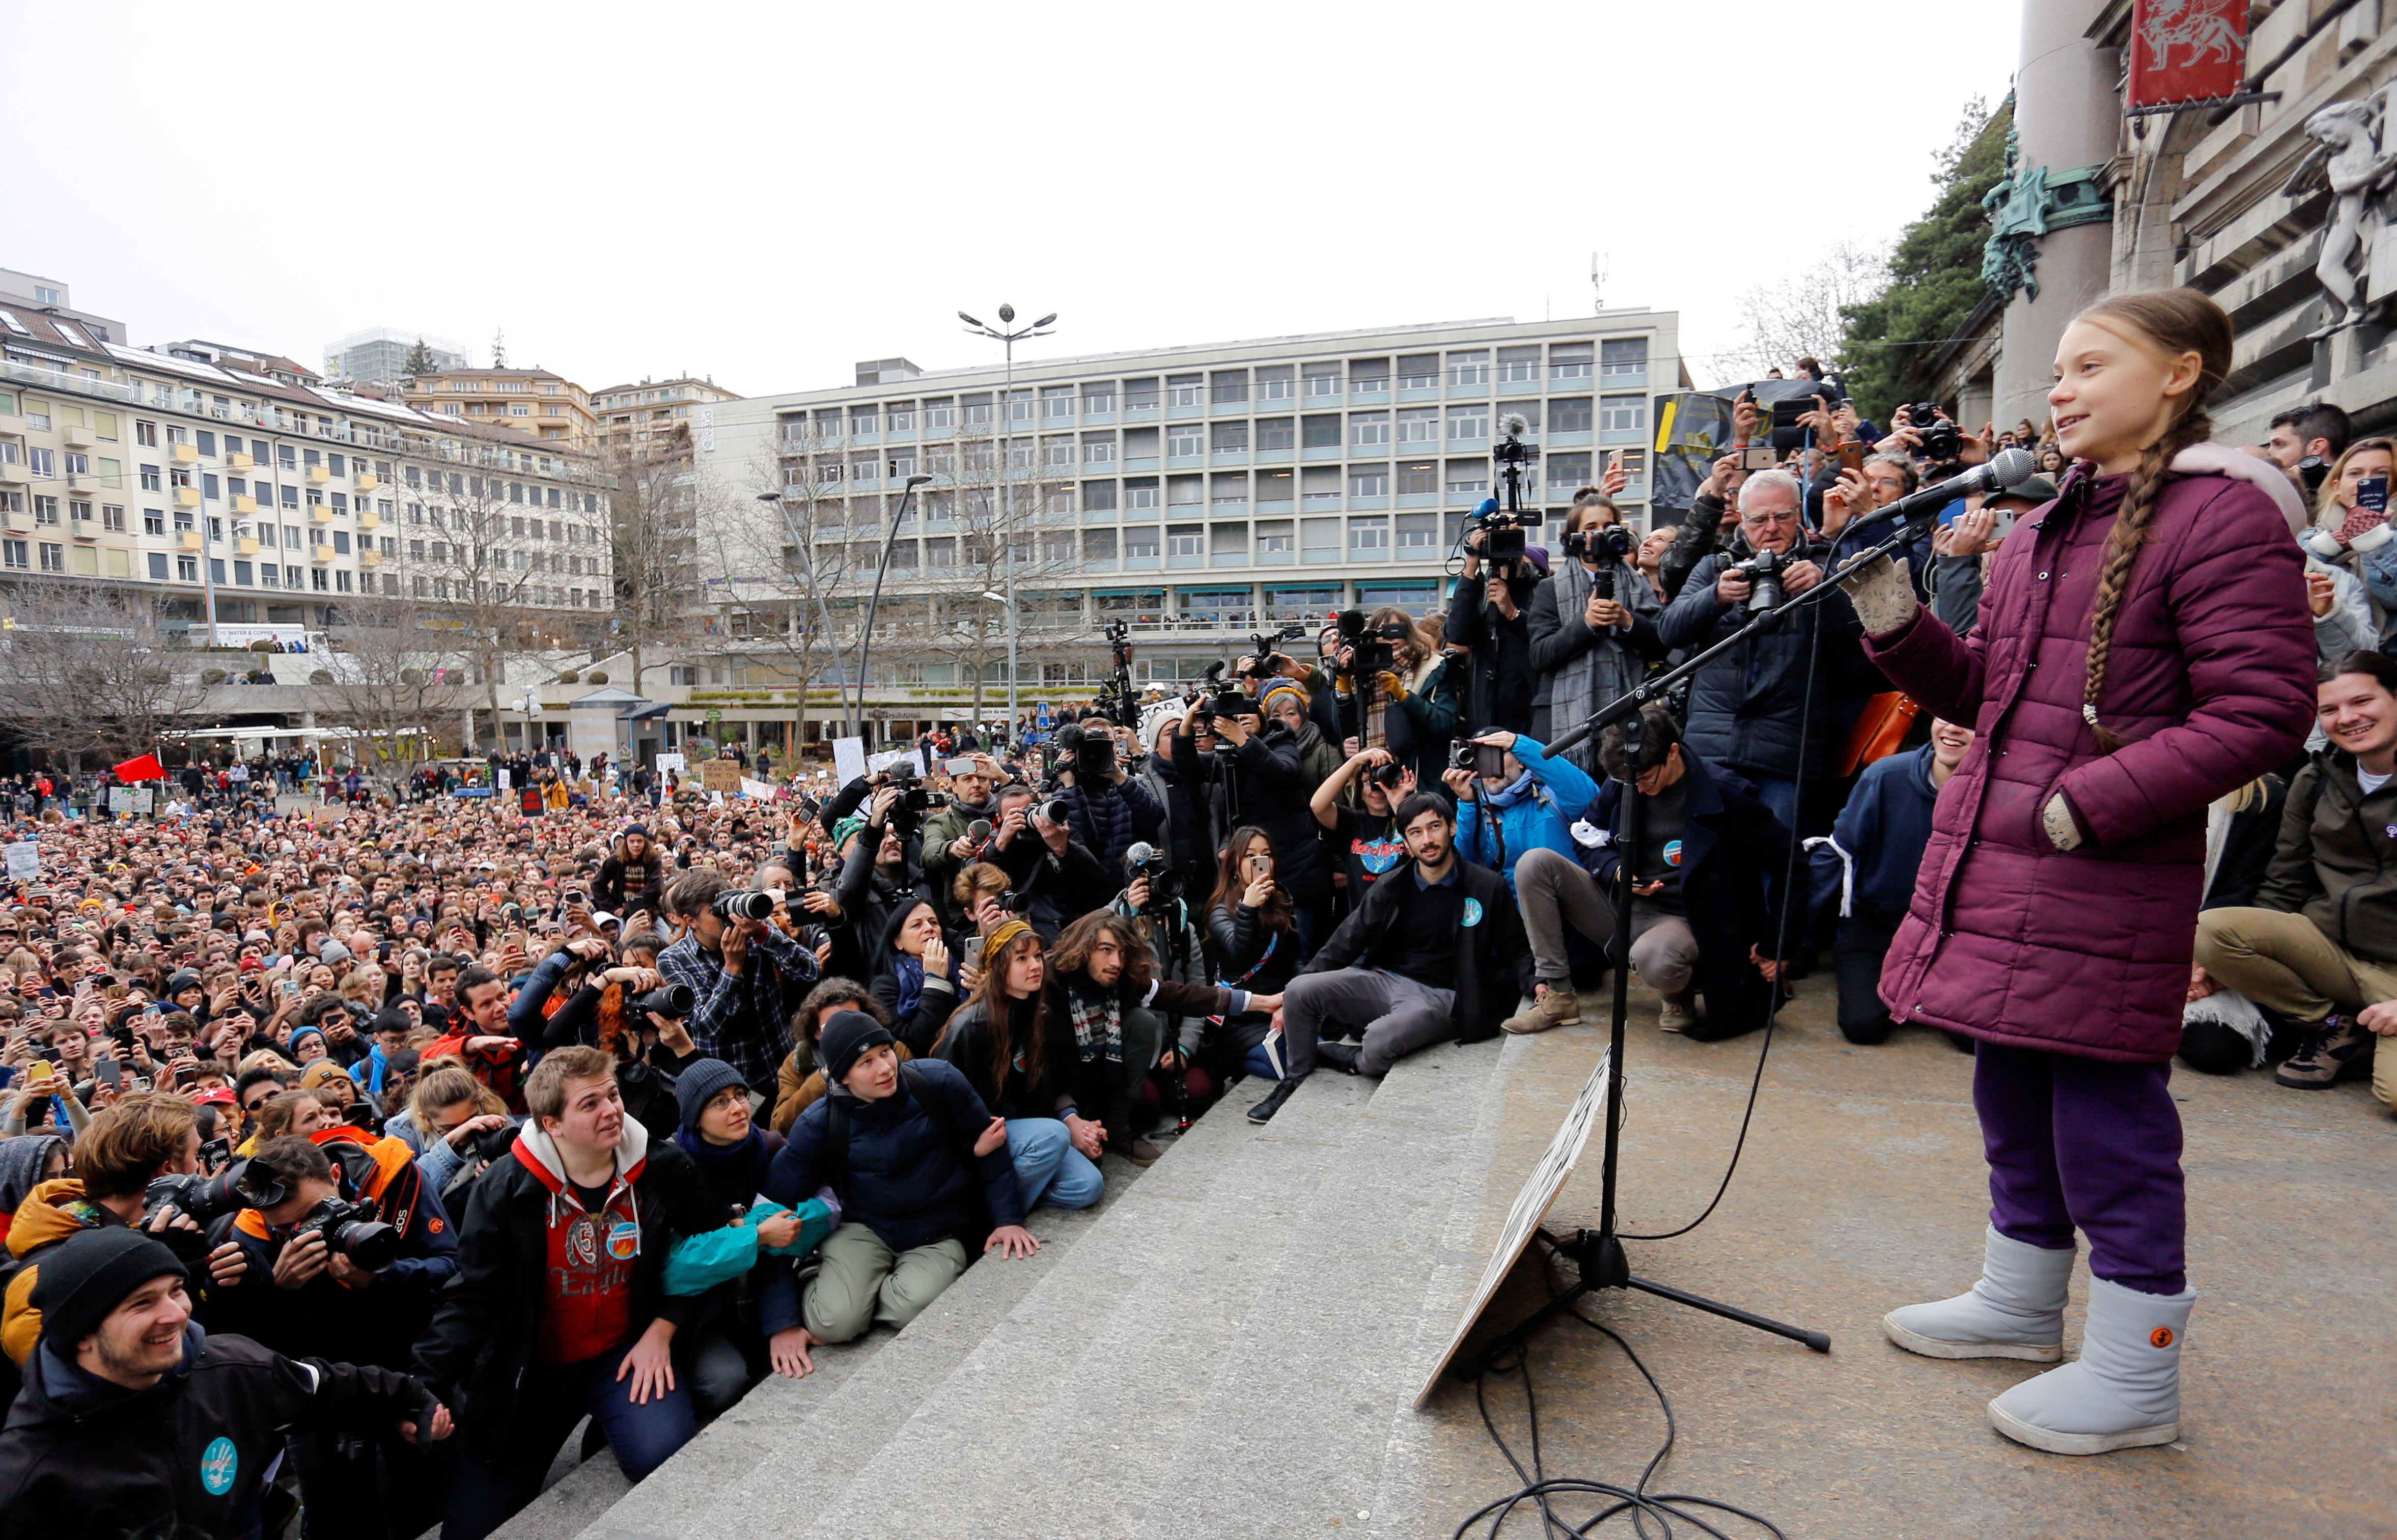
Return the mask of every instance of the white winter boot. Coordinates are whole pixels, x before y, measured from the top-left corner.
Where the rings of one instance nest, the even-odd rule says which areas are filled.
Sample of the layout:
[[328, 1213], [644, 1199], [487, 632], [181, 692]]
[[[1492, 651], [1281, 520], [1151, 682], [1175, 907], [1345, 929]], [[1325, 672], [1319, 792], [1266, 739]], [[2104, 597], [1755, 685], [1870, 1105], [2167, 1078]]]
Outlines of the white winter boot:
[[2018, 1385], [1988, 1404], [1993, 1426], [2008, 1438], [2039, 1450], [2064, 1454], [2095, 1454], [2125, 1448], [2170, 1443], [2179, 1437], [2179, 1359], [2195, 1292], [2189, 1289], [2175, 1296], [2152, 1296], [2093, 1277], [2082, 1347], [2078, 1360]]
[[2062, 1316], [2075, 1250], [2049, 1251], [2010, 1239], [1990, 1227], [1986, 1231], [1984, 1274], [1969, 1292], [1947, 1300], [1901, 1307], [1884, 1316], [1884, 1332], [1894, 1343], [1916, 1354], [1943, 1359], [2006, 1358], [2054, 1363], [2061, 1359]]

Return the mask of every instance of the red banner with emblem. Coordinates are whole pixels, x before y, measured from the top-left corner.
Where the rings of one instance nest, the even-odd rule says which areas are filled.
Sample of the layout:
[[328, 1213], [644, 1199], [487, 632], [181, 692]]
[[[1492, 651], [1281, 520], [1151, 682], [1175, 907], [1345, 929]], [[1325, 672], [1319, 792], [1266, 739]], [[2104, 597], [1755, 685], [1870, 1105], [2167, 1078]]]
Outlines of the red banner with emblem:
[[2231, 97], [2241, 91], [2246, 40], [2246, 0], [2134, 0], [2128, 105], [2134, 109], [2196, 103]]

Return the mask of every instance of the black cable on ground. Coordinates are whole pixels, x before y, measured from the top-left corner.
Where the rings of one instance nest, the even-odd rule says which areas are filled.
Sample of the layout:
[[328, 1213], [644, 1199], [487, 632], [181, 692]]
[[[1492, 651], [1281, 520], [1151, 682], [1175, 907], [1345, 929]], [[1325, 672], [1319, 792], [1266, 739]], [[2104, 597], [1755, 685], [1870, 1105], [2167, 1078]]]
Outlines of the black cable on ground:
[[[1716, 1540], [1734, 1539], [1691, 1507], [1738, 1518], [1777, 1540], [1787, 1540], [1782, 1532], [1764, 1517], [1732, 1504], [1690, 1493], [1649, 1492], [1648, 1485], [1673, 1448], [1679, 1432], [1671, 1403], [1652, 1372], [1622, 1335], [1570, 1308], [1564, 1315], [1616, 1343], [1642, 1376], [1657, 1399], [1666, 1423], [1666, 1439], [1632, 1487], [1587, 1479], [1547, 1476], [1541, 1452], [1538, 1409], [1527, 1358], [1519, 1346], [1511, 1362], [1493, 1361], [1475, 1382], [1476, 1403], [1483, 1426], [1523, 1484], [1514, 1493], [1489, 1503], [1462, 1520], [1453, 1533], [1460, 1540], [1487, 1520], [1486, 1536], [1495, 1540], [1516, 1510], [1527, 1505], [1537, 1508], [1545, 1535], [1587, 1535], [1627, 1513], [1638, 1534], [1673, 1540], [1676, 1520]], [[1531, 1462], [1528, 1468], [1495, 1426], [1483, 1388], [1490, 1373], [1520, 1373], [1525, 1396]], [[1598, 1498], [1603, 1502], [1590, 1517], [1575, 1524], [1557, 1511], [1558, 1501], [1569, 1497]], [[1542, 1273], [1553, 1297], [1556, 1289], [1549, 1267], [1558, 1247], [1543, 1230], [1535, 1238], [1547, 1245]], [[1660, 1527], [1652, 1533], [1651, 1519]]]
[[[1803, 772], [1821, 647], [1823, 617], [1818, 613], [1811, 616], [1807, 668], [1797, 751], [1798, 797], [1780, 889], [1774, 954], [1775, 959], [1787, 958], [1792, 910], [1802, 908], [1805, 900], [1795, 886], [1804, 842], [1797, 824], [1802, 820], [1806, 777]], [[1778, 977], [1772, 982], [1772, 999], [1738, 1132], [1723, 1175], [1707, 1205], [1694, 1219], [1678, 1228], [1653, 1234], [1618, 1234], [1618, 1239], [1647, 1241], [1675, 1239], [1694, 1231], [1708, 1219], [1723, 1199], [1742, 1157], [1781, 1010], [1790, 996]], [[1801, 484], [1799, 509], [1802, 519], [1805, 491]]]

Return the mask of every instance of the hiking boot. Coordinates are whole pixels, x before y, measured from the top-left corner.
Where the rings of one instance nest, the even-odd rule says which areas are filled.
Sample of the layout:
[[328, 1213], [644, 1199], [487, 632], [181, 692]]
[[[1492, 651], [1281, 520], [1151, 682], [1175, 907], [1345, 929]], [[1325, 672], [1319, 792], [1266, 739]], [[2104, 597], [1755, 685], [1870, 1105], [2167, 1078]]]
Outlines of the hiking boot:
[[1694, 1018], [1692, 995], [1685, 991], [1679, 996], [1663, 996], [1660, 1004], [1658, 1024], [1663, 1031], [1677, 1033], [1683, 1033]]
[[2320, 1030], [2309, 1036], [2298, 1051], [2283, 1063], [2274, 1076], [2279, 1085], [2297, 1089], [2329, 1089], [2352, 1069], [2360, 1068], [2364, 1061], [2364, 1052], [2373, 1036], [2350, 1018], [2335, 1015], [2327, 1019]]
[[1351, 1076], [1359, 1074], [1360, 1047], [1346, 1042], [1319, 1042], [1316, 1056], [1319, 1063]]
[[1511, 1034], [1525, 1035], [1544, 1032], [1558, 1026], [1578, 1024], [1581, 1019], [1577, 998], [1571, 988], [1552, 986], [1538, 994], [1531, 1006], [1502, 1021], [1501, 1029]]
[[1279, 1081], [1266, 1098], [1252, 1106], [1245, 1116], [1252, 1123], [1262, 1124], [1268, 1123], [1288, 1101], [1301, 1083], [1301, 1079], [1292, 1078]]
[[1981, 1279], [1965, 1293], [1948, 1300], [1899, 1307], [1883, 1318], [1884, 1333], [1897, 1346], [1922, 1356], [1948, 1359], [2004, 1358], [2053, 1363], [2062, 1359], [2062, 1316], [2076, 1252], [2043, 1250], [2004, 1236], [1991, 1226], [1985, 1231], [1985, 1261]]

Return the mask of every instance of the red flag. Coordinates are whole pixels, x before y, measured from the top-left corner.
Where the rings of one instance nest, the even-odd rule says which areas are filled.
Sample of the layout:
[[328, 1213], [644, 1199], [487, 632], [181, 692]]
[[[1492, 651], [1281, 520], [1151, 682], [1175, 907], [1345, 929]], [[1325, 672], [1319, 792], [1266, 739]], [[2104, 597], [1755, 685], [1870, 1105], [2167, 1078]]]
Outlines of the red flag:
[[2132, 30], [2128, 107], [2136, 108], [2207, 101], [2239, 93], [2243, 74], [2247, 7], [2244, 0], [2136, 0]]
[[131, 784], [141, 782], [166, 779], [166, 773], [155, 754], [145, 754], [113, 767], [114, 772], [119, 783]]

